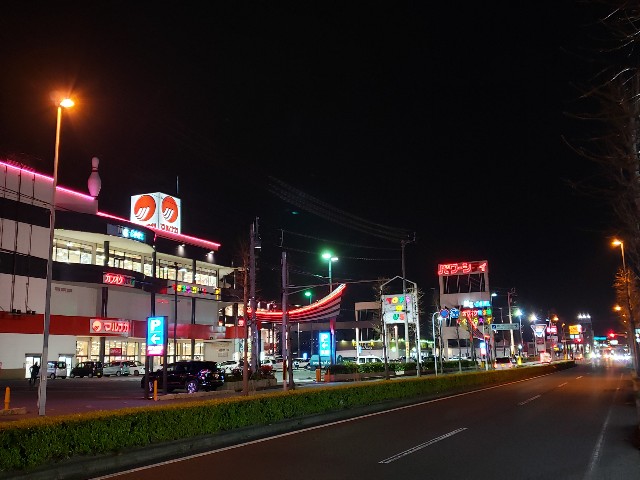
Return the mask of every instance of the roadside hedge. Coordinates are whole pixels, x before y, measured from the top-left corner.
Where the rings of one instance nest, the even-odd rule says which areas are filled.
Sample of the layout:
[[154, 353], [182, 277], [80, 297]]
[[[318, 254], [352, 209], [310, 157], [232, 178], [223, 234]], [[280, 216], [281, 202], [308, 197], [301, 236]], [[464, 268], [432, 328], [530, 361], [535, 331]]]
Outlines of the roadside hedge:
[[522, 368], [499, 371], [484, 371], [355, 383], [310, 389], [271, 392], [255, 396], [205, 400], [150, 408], [135, 408], [51, 417], [38, 417], [0, 425], [0, 472], [21, 471], [79, 456], [90, 456], [114, 453], [132, 448], [204, 435], [214, 435], [221, 432], [251, 426], [268, 425], [284, 420], [370, 405], [395, 400], [434, 397], [487, 385], [527, 378], [575, 366], [575, 362], [562, 362], [536, 368]]

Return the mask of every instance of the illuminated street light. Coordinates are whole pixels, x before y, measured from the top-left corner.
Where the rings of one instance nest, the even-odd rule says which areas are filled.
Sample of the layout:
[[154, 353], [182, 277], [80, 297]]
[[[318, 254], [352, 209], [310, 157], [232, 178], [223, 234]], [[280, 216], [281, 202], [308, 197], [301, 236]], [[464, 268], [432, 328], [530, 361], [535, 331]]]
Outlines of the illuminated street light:
[[309, 298], [309, 304], [313, 303], [312, 302], [312, 295], [311, 291], [305, 291], [304, 296]]
[[328, 260], [328, 265], [329, 287], [329, 293], [331, 293], [333, 289], [332, 288], [332, 263], [336, 261], [338, 261], [338, 257], [334, 256], [331, 252], [326, 252], [322, 254], [322, 258], [326, 260]]
[[[631, 299], [629, 275], [626, 266], [624, 250], [624, 244], [621, 240], [615, 239], [611, 242], [613, 246], [620, 246], [621, 252], [623, 271], [625, 285], [627, 305], [629, 320], [629, 325], [633, 339], [635, 332], [635, 321], [632, 308]], [[640, 368], [638, 356], [638, 346], [636, 341], [632, 342], [633, 347], [632, 351], [634, 368], [636, 375], [640, 372]]]
[[57, 105], [57, 116], [55, 140], [54, 159], [52, 190], [52, 196], [50, 206], [50, 217], [49, 248], [48, 252], [44, 318], [43, 339], [43, 347], [41, 359], [40, 380], [38, 391], [38, 411], [40, 416], [44, 416], [46, 409], [46, 400], [48, 353], [51, 309], [51, 300], [53, 257], [54, 234], [55, 224], [55, 203], [57, 184], [60, 136], [62, 113], [62, 109], [74, 106], [73, 100], [66, 98], [60, 101]]

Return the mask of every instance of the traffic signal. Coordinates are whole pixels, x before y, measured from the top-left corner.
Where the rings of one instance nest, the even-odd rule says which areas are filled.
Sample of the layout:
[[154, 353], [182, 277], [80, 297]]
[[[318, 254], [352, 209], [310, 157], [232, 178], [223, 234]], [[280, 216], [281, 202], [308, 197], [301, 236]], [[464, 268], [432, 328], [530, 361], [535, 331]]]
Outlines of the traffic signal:
[[610, 339], [614, 339], [616, 336], [617, 335], [613, 332], [611, 330], [608, 334], [608, 338]]

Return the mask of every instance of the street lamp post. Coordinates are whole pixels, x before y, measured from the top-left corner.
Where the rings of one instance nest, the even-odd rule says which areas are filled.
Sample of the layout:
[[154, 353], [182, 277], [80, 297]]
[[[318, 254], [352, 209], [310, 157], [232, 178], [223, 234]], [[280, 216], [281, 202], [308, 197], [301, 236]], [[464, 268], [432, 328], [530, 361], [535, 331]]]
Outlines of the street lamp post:
[[57, 106], [57, 116], [55, 140], [53, 177], [52, 188], [52, 196], [50, 206], [50, 217], [49, 248], [47, 264], [47, 271], [45, 301], [44, 323], [43, 334], [43, 347], [41, 359], [40, 378], [38, 393], [38, 411], [40, 416], [44, 416], [46, 411], [46, 395], [48, 372], [47, 374], [49, 336], [51, 315], [51, 300], [53, 257], [54, 234], [55, 226], [55, 203], [58, 174], [59, 150], [62, 113], [62, 108], [69, 108], [74, 106], [73, 100], [66, 98], [60, 101]]
[[436, 377], [438, 373], [437, 367], [436, 350], [436, 345], [435, 324], [435, 316], [439, 314], [439, 312], [434, 312], [432, 315], [432, 331], [433, 343], [434, 365], [434, 369]]
[[322, 258], [326, 260], [328, 260], [328, 265], [329, 287], [329, 293], [331, 293], [333, 289], [332, 288], [332, 263], [336, 261], [338, 261], [338, 257], [334, 256], [331, 252], [326, 252], [322, 254]]
[[629, 328], [631, 329], [630, 336], [633, 346], [633, 359], [634, 369], [637, 375], [640, 371], [638, 363], [638, 346], [635, 340], [635, 322], [632, 309], [629, 276], [626, 266], [623, 241], [615, 239], [611, 242], [613, 246], [620, 246], [621, 253], [626, 294], [627, 306], [629, 314]]

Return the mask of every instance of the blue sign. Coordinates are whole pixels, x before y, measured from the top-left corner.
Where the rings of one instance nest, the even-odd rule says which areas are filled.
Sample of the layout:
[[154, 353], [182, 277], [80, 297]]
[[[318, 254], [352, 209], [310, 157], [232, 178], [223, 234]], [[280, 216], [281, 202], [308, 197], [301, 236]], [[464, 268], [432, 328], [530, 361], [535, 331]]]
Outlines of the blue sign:
[[319, 356], [331, 356], [331, 349], [330, 332], [319, 332]]
[[147, 317], [147, 356], [163, 356], [164, 354], [165, 336], [167, 316], [160, 316], [158, 317]]

